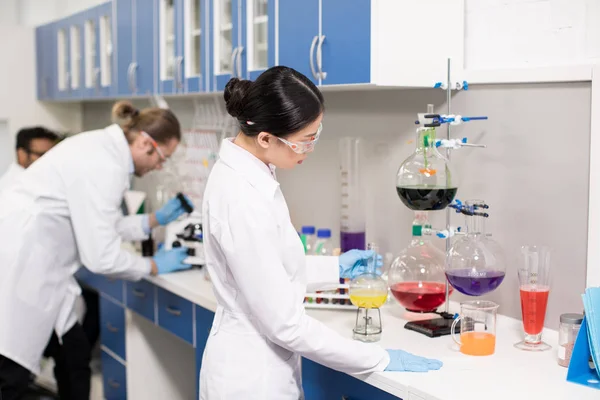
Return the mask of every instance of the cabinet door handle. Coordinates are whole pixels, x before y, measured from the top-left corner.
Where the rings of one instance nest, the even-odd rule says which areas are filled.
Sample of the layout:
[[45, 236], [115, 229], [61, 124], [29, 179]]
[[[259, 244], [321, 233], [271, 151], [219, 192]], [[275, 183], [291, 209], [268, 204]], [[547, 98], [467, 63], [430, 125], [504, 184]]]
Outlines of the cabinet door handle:
[[176, 309], [169, 306], [167, 306], [166, 309], [169, 313], [175, 316], [180, 316], [181, 314], [181, 310]]
[[132, 93], [136, 93], [137, 91], [137, 71], [138, 65], [136, 62], [132, 62], [131, 73], [131, 77]]
[[137, 289], [134, 288], [132, 291], [133, 293], [136, 297], [144, 298], [146, 297], [146, 293], [145, 295], [144, 291]]
[[183, 56], [179, 56], [177, 62], [177, 87], [180, 89], [184, 88], [183, 87]]
[[108, 380], [108, 384], [111, 388], [116, 389], [118, 389], [120, 386], [120, 384], [116, 381], [112, 379], [109, 378]]
[[110, 322], [107, 322], [106, 325], [107, 329], [111, 332], [113, 333], [117, 333], [119, 330], [118, 328], [113, 326]]
[[322, 46], [324, 41], [326, 37], [327, 36], [323, 35], [319, 38], [319, 40], [317, 48], [317, 68], [319, 72], [319, 76], [322, 80], [326, 79], [327, 73], [322, 71]]
[[132, 92], [133, 92], [133, 87], [132, 76], [134, 63], [132, 61], [129, 65], [127, 73], [129, 90]]
[[231, 62], [231, 68], [232, 74], [231, 72], [232, 78], [235, 77], [236, 77], [235, 71], [236, 61], [236, 57], [239, 50], [239, 47], [237, 47], [232, 51]]
[[244, 48], [240, 46], [238, 49], [240, 49], [239, 50], [237, 54], [237, 69], [238, 77], [241, 77], [242, 65], [241, 56], [244, 49]]
[[71, 76], [70, 72], [66, 72], [66, 81], [67, 91], [70, 92], [71, 90]]
[[100, 75], [100, 68], [95, 68], [94, 71], [94, 86], [96, 90], [97, 93], [99, 93], [101, 88]]
[[315, 68], [314, 63], [314, 53], [317, 42], [319, 38], [319, 36], [315, 36], [312, 41], [311, 46], [309, 52], [309, 59], [311, 71], [314, 78], [315, 79], [319, 80], [319, 77]]

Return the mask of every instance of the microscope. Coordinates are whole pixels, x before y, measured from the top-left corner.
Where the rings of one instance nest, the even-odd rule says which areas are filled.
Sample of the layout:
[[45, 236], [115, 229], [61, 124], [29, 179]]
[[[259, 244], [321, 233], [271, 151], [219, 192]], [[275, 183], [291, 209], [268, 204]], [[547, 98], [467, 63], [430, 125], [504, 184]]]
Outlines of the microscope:
[[203, 241], [202, 221], [200, 213], [196, 212], [180, 192], [177, 197], [188, 214], [187, 216], [171, 223], [166, 226], [165, 245], [166, 250], [179, 247], [188, 247], [188, 256], [183, 263], [199, 268], [205, 264]]

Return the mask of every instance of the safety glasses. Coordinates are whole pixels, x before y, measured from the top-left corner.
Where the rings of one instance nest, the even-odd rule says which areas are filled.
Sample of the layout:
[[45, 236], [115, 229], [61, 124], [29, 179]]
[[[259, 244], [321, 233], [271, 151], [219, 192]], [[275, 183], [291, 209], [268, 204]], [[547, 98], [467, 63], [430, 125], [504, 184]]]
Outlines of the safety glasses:
[[277, 138], [289, 147], [297, 154], [304, 154], [313, 150], [320, 136], [322, 129], [322, 122], [313, 138], [309, 141], [305, 142], [291, 142], [277, 136]]
[[152, 145], [160, 157], [161, 163], [164, 163], [169, 160], [167, 159], [155, 140], [147, 133], [143, 131], [140, 131], [142, 135], [149, 139]]

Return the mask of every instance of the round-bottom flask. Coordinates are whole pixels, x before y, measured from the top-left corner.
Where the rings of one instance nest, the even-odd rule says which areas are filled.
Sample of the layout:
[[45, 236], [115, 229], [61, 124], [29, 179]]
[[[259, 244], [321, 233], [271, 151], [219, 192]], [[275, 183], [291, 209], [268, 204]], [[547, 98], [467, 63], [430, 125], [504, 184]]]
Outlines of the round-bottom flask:
[[388, 292], [387, 282], [375, 273], [378, 253], [378, 248], [374, 244], [370, 243], [367, 248], [373, 251], [374, 255], [372, 259], [368, 260], [366, 271], [352, 280], [349, 285], [349, 295], [351, 303], [358, 307], [355, 327], [353, 330], [353, 335], [354, 339], [368, 342], [378, 341], [382, 332], [381, 317], [379, 310], [387, 301]]
[[467, 234], [455, 241], [448, 253], [445, 273], [450, 284], [459, 292], [470, 296], [480, 296], [495, 290], [504, 280], [506, 269], [506, 263], [503, 250], [498, 243], [486, 235], [485, 228], [485, 219], [489, 215], [481, 210], [485, 206], [483, 201], [472, 200], [464, 203], [472, 215], [466, 215]]
[[408, 247], [402, 251], [394, 261], [388, 273], [388, 280], [391, 292], [400, 305], [412, 312], [425, 313], [434, 311], [446, 301], [444, 268], [445, 258], [444, 253], [427, 240], [422, 237], [422, 225], [413, 225], [413, 239]]

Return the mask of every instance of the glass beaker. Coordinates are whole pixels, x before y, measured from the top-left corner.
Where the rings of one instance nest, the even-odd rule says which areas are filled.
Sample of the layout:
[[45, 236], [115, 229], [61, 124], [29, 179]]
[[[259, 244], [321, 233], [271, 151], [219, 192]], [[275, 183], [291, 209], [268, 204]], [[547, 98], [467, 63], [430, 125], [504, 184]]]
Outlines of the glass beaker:
[[551, 346], [542, 341], [542, 335], [550, 288], [549, 271], [550, 273], [551, 249], [545, 246], [522, 246], [520, 252], [520, 266], [518, 271], [524, 332], [524, 340], [515, 344], [515, 347], [522, 350], [535, 351], [543, 351], [551, 349]]
[[400, 304], [410, 312], [425, 313], [434, 311], [446, 301], [445, 287], [446, 283], [444, 272], [445, 257], [444, 252], [435, 247], [431, 242], [422, 236], [423, 228], [428, 226], [426, 213], [416, 216], [412, 229], [412, 240], [409, 246], [403, 250], [393, 262], [388, 272], [388, 283], [392, 294]]
[[388, 293], [387, 288], [387, 283], [379, 276], [375, 273], [378, 254], [378, 248], [374, 243], [369, 243], [368, 249], [373, 251], [373, 257], [367, 261], [367, 267], [364, 273], [358, 276], [351, 281], [349, 287], [349, 295], [351, 303], [358, 307], [355, 327], [353, 330], [353, 339], [369, 342], [379, 341], [382, 329], [381, 324], [381, 318], [379, 309], [387, 300]]
[[487, 213], [476, 211], [478, 206], [485, 203], [479, 200], [471, 200], [464, 203], [476, 215], [466, 215], [467, 234], [455, 241], [452, 247], [448, 252], [446, 266], [446, 276], [451, 285], [461, 293], [471, 296], [480, 296], [496, 289], [503, 281], [505, 277], [506, 267], [504, 252], [498, 243], [486, 235], [485, 226], [485, 220]]
[[[458, 185], [457, 176], [451, 170], [449, 162], [436, 148], [436, 127], [426, 127], [433, 120], [424, 118], [424, 114], [419, 114], [419, 121], [422, 125], [416, 130], [417, 139], [416, 150], [412, 155], [402, 162], [397, 173], [396, 184], [397, 194], [405, 205], [412, 210], [441, 210], [447, 207], [453, 200], [457, 192]], [[433, 111], [432, 105], [429, 109]]]
[[341, 251], [344, 252], [354, 249], [364, 250], [366, 243], [366, 210], [364, 204], [364, 187], [361, 187], [360, 152], [360, 140], [356, 138], [347, 137], [341, 139], [339, 144], [340, 152], [341, 206], [341, 214], [340, 237]]
[[[485, 356], [494, 354], [496, 341], [496, 319], [498, 304], [490, 301], [475, 300], [460, 303], [460, 316], [454, 320], [451, 329], [451, 335], [453, 339], [460, 347], [460, 352], [467, 355], [480, 356]], [[460, 321], [460, 337], [458, 340], [455, 333], [456, 326]]]

